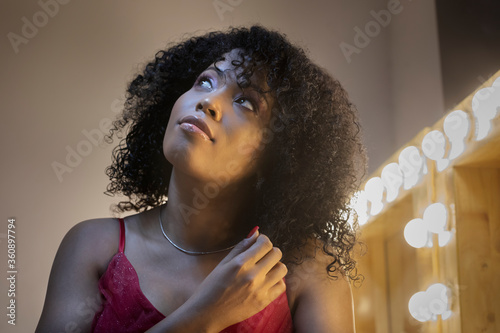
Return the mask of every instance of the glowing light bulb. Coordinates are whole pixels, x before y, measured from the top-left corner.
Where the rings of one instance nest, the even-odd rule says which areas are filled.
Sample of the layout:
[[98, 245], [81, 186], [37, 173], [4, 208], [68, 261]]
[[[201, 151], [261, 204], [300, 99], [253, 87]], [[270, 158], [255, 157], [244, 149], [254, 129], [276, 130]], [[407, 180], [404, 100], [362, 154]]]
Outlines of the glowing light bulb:
[[438, 243], [440, 247], [443, 247], [447, 245], [450, 241], [452, 237], [452, 232], [448, 231], [442, 231], [438, 233]]
[[433, 317], [430, 311], [426, 305], [427, 304], [426, 293], [424, 292], [416, 292], [410, 299], [408, 305], [409, 311], [413, 318], [421, 322], [429, 321]]
[[386, 189], [386, 201], [391, 202], [396, 199], [399, 193], [399, 190], [403, 183], [403, 175], [397, 163], [390, 163], [384, 167], [381, 173], [381, 177], [383, 184]]
[[376, 215], [382, 211], [383, 207], [383, 203], [382, 201], [384, 188], [383, 183], [380, 177], [373, 177], [367, 181], [365, 185], [365, 189], [367, 199], [371, 204], [370, 215]]
[[443, 126], [444, 131], [449, 140], [451, 148], [448, 155], [448, 159], [452, 160], [456, 158], [462, 154], [465, 150], [465, 139], [469, 132], [470, 125], [470, 121], [468, 115], [463, 110], [457, 110], [452, 112], [444, 119]]
[[444, 312], [441, 316], [443, 320], [446, 320], [451, 317], [452, 313], [452, 311], [450, 310], [448, 310]]
[[447, 221], [447, 211], [445, 206], [441, 203], [433, 203], [428, 206], [425, 210], [423, 214], [423, 220], [427, 222], [428, 230], [433, 233], [439, 234], [440, 232], [444, 231]]
[[428, 227], [423, 219], [417, 218], [408, 222], [404, 230], [404, 237], [407, 243], [411, 246], [415, 248], [421, 248], [428, 245], [429, 237], [428, 231]]
[[483, 88], [477, 91], [472, 100], [472, 107], [473, 113], [476, 119], [476, 140], [482, 140], [487, 136], [491, 128], [491, 121], [496, 115], [500, 106], [500, 84], [497, 77], [491, 87]]
[[411, 188], [417, 184], [421, 178], [424, 161], [418, 149], [414, 146], [410, 146], [403, 149], [400, 154], [398, 160], [399, 167], [403, 175], [403, 187], [407, 190]]
[[422, 150], [425, 156], [432, 160], [436, 161], [437, 168], [438, 172], [444, 170], [449, 164], [449, 159], [444, 158], [446, 145], [446, 141], [445, 137], [442, 132], [437, 130], [433, 130], [425, 135], [422, 141]]
[[500, 76], [496, 78], [492, 84], [492, 87], [496, 88], [500, 88]]
[[437, 283], [428, 287], [426, 291], [422, 292], [422, 291], [415, 293], [410, 299], [408, 305], [409, 311], [413, 318], [421, 322], [432, 321], [436, 320], [439, 314], [444, 321], [451, 316], [452, 312], [450, 309], [449, 296], [449, 289], [443, 284]]
[[[351, 198], [349, 206], [355, 211], [358, 218], [359, 225], [364, 225], [368, 221], [367, 206], [367, 201], [368, 203], [367, 197], [365, 191], [357, 191]], [[354, 218], [351, 214], [348, 221], [352, 226], [354, 222]]]
[[447, 222], [447, 211], [445, 205], [441, 203], [432, 203], [424, 211], [422, 219], [418, 218], [414, 219], [407, 223], [404, 230], [404, 237], [409, 245], [416, 248], [429, 247], [433, 247], [433, 242], [431, 234], [432, 233], [438, 234], [438, 243], [440, 247], [447, 245], [452, 237], [452, 232], [445, 230]]

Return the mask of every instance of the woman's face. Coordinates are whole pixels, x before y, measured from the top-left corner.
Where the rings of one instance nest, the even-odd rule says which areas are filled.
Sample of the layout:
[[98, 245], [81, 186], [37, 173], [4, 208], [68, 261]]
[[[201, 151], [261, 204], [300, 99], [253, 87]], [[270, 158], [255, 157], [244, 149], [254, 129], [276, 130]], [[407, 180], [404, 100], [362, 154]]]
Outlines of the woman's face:
[[[218, 62], [216, 68], [213, 64], [200, 74], [192, 88], [179, 97], [173, 107], [166, 130], [163, 143], [163, 151], [166, 158], [178, 171], [186, 173], [201, 180], [208, 181], [223, 178], [232, 181], [255, 175], [259, 166], [259, 158], [262, 154], [264, 146], [263, 141], [263, 130], [269, 124], [273, 100], [269, 94], [258, 93], [258, 90], [267, 91], [263, 73], [259, 72], [253, 74], [251, 78], [251, 86], [243, 89], [238, 86], [236, 75], [242, 70], [231, 65], [231, 60], [240, 60], [237, 54], [238, 50], [234, 50], [224, 56], [225, 60]], [[205, 123], [208, 130], [196, 123], [197, 119]], [[200, 127], [205, 133], [200, 132]]]

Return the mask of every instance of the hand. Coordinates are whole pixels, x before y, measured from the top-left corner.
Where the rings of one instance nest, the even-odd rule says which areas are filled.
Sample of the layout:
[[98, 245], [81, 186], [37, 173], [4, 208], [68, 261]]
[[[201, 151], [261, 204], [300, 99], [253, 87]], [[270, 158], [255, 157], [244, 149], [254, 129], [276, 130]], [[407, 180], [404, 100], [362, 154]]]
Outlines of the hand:
[[253, 235], [237, 244], [232, 250], [201, 283], [187, 303], [197, 312], [201, 315], [209, 316], [216, 321], [213, 326], [219, 331], [231, 325], [242, 321], [254, 315], [263, 309], [285, 291], [284, 276], [288, 273], [285, 265], [279, 261], [282, 256], [281, 251], [273, 245], [267, 236], [260, 234], [256, 231]]

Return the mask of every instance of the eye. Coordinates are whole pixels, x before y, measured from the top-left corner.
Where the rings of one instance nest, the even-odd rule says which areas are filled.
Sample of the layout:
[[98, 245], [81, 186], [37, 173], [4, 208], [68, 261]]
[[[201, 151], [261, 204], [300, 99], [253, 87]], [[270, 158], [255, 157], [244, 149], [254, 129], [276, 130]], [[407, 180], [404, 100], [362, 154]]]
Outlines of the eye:
[[242, 106], [255, 112], [257, 110], [252, 102], [253, 101], [251, 101], [245, 97], [238, 97], [235, 101], [236, 103], [241, 105]]
[[207, 89], [211, 90], [213, 87], [212, 81], [210, 77], [206, 75], [201, 75], [197, 80], [195, 84], [196, 85], [201, 87]]

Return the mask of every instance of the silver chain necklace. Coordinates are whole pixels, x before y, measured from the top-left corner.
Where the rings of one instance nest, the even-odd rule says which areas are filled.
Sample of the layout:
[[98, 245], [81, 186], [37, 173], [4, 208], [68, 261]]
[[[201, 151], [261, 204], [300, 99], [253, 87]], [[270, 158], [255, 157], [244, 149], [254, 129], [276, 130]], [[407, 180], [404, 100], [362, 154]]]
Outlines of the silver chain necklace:
[[205, 252], [201, 251], [192, 251], [186, 250], [180, 247], [173, 242], [167, 235], [164, 230], [162, 221], [161, 216], [161, 209], [163, 208], [160, 208], [159, 213], [159, 221], [161, 230], [164, 236], [170, 243], [172, 245], [177, 249], [184, 253], [191, 255], [201, 255], [212, 254], [226, 251], [230, 250], [236, 246], [236, 244], [227, 248], [219, 250], [213, 251], [209, 251]]

